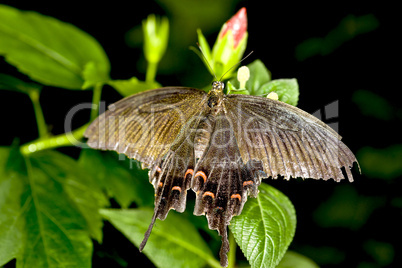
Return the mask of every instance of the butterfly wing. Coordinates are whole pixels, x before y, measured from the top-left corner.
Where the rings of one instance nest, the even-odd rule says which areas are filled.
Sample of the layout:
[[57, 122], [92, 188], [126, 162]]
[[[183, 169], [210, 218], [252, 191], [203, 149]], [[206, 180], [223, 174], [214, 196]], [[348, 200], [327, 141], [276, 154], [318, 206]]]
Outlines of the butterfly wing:
[[338, 181], [344, 178], [341, 168], [344, 166], [349, 180], [354, 181], [350, 169], [357, 160], [354, 155], [346, 145], [340, 141], [341, 137], [330, 127], [315, 117], [295, 107], [279, 101], [253, 96], [228, 94], [224, 103], [228, 117], [234, 126], [234, 132], [240, 151], [241, 156], [245, 162], [251, 159], [261, 160], [266, 174], [275, 178], [281, 175], [288, 179], [295, 177], [310, 178], [327, 180], [331, 178]]
[[86, 130], [85, 135], [88, 139], [88, 145], [93, 148], [107, 150], [112, 150], [126, 154], [129, 158], [133, 158], [142, 162], [145, 167], [150, 167], [162, 156], [166, 154], [179, 133], [188, 120], [192, 117], [200, 110], [196, 108], [206, 99], [206, 93], [196, 89], [180, 87], [167, 87], [148, 91], [136, 94], [123, 99], [114, 104], [110, 105], [108, 110], [97, 118]]
[[190, 189], [193, 172], [188, 172], [194, 170], [195, 165], [194, 150], [194, 141], [200, 121], [204, 118], [204, 110], [200, 110], [197, 115], [192, 117], [181, 130], [172, 144], [167, 153], [159, 158], [150, 169], [149, 176], [150, 182], [154, 185], [155, 191], [155, 205], [153, 217], [139, 249], [142, 251], [146, 244], [151, 232], [156, 219], [164, 220], [171, 209], [181, 212], [185, 210], [187, 190]]
[[210, 229], [216, 229], [222, 237], [222, 245], [220, 253], [221, 265], [227, 267], [227, 253], [229, 249], [229, 243], [227, 237], [227, 226], [233, 216], [240, 214], [249, 194], [256, 197], [258, 191], [258, 187], [264, 174], [261, 174], [263, 168], [261, 162], [252, 160], [244, 163], [235, 139], [232, 126], [226, 115], [223, 113], [208, 118], [206, 124], [211, 131], [209, 141], [203, 154], [196, 164], [194, 171], [191, 188], [196, 192], [196, 203], [194, 211], [195, 215], [206, 215]]

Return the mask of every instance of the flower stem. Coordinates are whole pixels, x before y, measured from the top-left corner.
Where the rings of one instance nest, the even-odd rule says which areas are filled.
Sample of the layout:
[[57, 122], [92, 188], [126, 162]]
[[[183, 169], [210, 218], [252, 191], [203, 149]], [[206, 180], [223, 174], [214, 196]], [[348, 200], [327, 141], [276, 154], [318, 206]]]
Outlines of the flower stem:
[[96, 108], [91, 110], [90, 119], [90, 121], [92, 121], [98, 116], [99, 106], [99, 102], [100, 102], [103, 85], [102, 83], [97, 83], [94, 87], [93, 91], [92, 104], [96, 104], [95, 105], [94, 107], [98, 107]]
[[228, 255], [228, 267], [226, 268], [233, 268], [235, 267], [236, 259], [236, 249], [237, 245], [233, 234], [228, 227], [229, 237], [229, 241], [230, 249]]
[[158, 63], [157, 62], [153, 62], [149, 61], [148, 62], [146, 73], [146, 82], [149, 83], [153, 83], [155, 80], [157, 68]]
[[34, 110], [37, 123], [39, 138], [44, 138], [48, 136], [49, 135], [47, 125], [46, 125], [43, 113], [39, 100], [40, 93], [40, 89], [36, 88], [33, 88], [29, 90], [28, 94], [32, 102]]
[[28, 155], [38, 151], [54, 148], [57, 148], [62, 146], [66, 146], [83, 145], [80, 140], [83, 136], [85, 131], [88, 127], [89, 123], [88, 123], [73, 131], [50, 137], [41, 139], [41, 138], [23, 145], [20, 148], [21, 153], [24, 155]]

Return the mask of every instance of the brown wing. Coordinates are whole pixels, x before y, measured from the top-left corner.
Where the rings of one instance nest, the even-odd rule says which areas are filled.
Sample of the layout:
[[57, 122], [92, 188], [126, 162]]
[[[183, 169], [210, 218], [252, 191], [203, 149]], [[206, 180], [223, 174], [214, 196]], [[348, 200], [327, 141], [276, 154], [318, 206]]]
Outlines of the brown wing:
[[97, 118], [88, 128], [85, 133], [85, 137], [87, 137], [89, 146], [96, 149], [111, 150], [126, 154], [128, 157], [136, 159], [144, 163], [144, 167], [150, 167], [156, 162], [158, 158], [166, 154], [178, 134], [189, 118], [193, 117], [200, 109], [196, 109], [206, 100], [206, 93], [197, 89], [178, 87], [166, 87], [147, 91], [127, 97], [114, 104], [110, 105], [108, 110]]
[[194, 141], [197, 129], [200, 122], [204, 116], [204, 110], [200, 110], [197, 115], [192, 117], [186, 124], [179, 133], [166, 154], [160, 157], [151, 168], [149, 174], [149, 178], [155, 189], [155, 205], [153, 217], [148, 229], [140, 246], [140, 251], [142, 251], [146, 244], [151, 232], [156, 219], [164, 220], [171, 209], [175, 209], [179, 212], [185, 211], [187, 191], [191, 185], [192, 172], [187, 172], [194, 169], [195, 164], [194, 153]]
[[295, 107], [282, 102], [260, 97], [245, 95], [227, 95], [224, 104], [228, 117], [233, 125], [235, 135], [242, 159], [246, 162], [251, 159], [262, 160], [266, 175], [276, 178], [281, 175], [288, 179], [295, 177], [310, 178], [327, 180], [331, 178], [338, 181], [344, 178], [341, 168], [344, 166], [349, 180], [354, 181], [350, 169], [357, 160], [354, 155], [346, 145], [340, 141], [341, 137], [331, 128], [315, 117]]
[[233, 130], [231, 125], [225, 114], [223, 113], [209, 118], [207, 123], [212, 131], [208, 144], [204, 153], [198, 161], [193, 173], [192, 184], [191, 188], [196, 192], [196, 203], [194, 211], [195, 215], [206, 215], [210, 229], [216, 229], [222, 237], [222, 245], [220, 253], [221, 265], [225, 267], [228, 265], [227, 258], [227, 253], [229, 249], [229, 243], [227, 237], [227, 228], [233, 216], [240, 214], [249, 194], [256, 197], [261, 179], [266, 174], [262, 174], [262, 166], [261, 162], [252, 160], [247, 163], [243, 162], [235, 139]]

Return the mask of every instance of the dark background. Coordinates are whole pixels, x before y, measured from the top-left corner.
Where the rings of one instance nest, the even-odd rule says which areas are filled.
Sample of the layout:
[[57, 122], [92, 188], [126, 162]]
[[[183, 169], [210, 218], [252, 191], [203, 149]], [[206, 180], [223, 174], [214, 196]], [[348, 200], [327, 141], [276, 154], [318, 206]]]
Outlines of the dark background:
[[[112, 79], [126, 79], [135, 76], [143, 80], [145, 76], [145, 62], [142, 54], [140, 24], [151, 13], [168, 16], [171, 25], [169, 47], [158, 71], [157, 79], [163, 86], [173, 85], [203, 87], [212, 80], [199, 58], [187, 48], [196, 44], [196, 29], [200, 27], [212, 46], [223, 23], [244, 5], [247, 9], [249, 37], [247, 51], [255, 51], [245, 64], [260, 58], [271, 72], [273, 78], [297, 78], [300, 86], [300, 99], [298, 107], [312, 114], [335, 101], [339, 101], [339, 116], [325, 122], [337, 124], [344, 141], [357, 155], [364, 173], [359, 176], [358, 167], [354, 168], [355, 183], [350, 184], [345, 181], [340, 183], [308, 180], [282, 181], [266, 181], [286, 194], [296, 207], [298, 223], [295, 237], [290, 248], [311, 258], [323, 267], [396, 267], [400, 259], [400, 235], [402, 199], [401, 188], [401, 153], [393, 145], [401, 143], [398, 127], [402, 118], [400, 100], [397, 93], [400, 89], [398, 59], [400, 47], [396, 40], [399, 31], [397, 8], [390, 5], [366, 4], [350, 4], [344, 5], [332, 3], [313, 5], [258, 1], [164, 1], [110, 1], [94, 4], [70, 1], [1, 1], [1, 3], [25, 10], [33, 10], [72, 24], [92, 35], [102, 45], [110, 60], [112, 68], [111, 75]], [[15, 92], [0, 91], [2, 131], [1, 145], [9, 145], [17, 136], [22, 144], [37, 137], [35, 117], [29, 99]], [[342, 20], [352, 14], [357, 18], [369, 14], [378, 22], [378, 26], [368, 32], [352, 36], [328, 53], [319, 53], [299, 61], [295, 55], [298, 45], [312, 38], [324, 38], [333, 30], [337, 28]], [[41, 96], [41, 102], [47, 124], [52, 125], [52, 133], [57, 134], [64, 132], [64, 118], [70, 108], [79, 103], [91, 101], [92, 92], [74, 91], [45, 87]], [[130, 268], [140, 260], [151, 266], [124, 237], [106, 223], [104, 245], [95, 245], [94, 268], [101, 263], [117, 267], [126, 263]], [[106, 86], [101, 98], [110, 104], [122, 97], [111, 88]], [[26, 78], [0, 58], [0, 72]], [[384, 170], [381, 160], [395, 161], [394, 170]], [[88, 115], [84, 114], [73, 123], [78, 127], [88, 121]], [[78, 148], [60, 149], [73, 156], [78, 156]], [[355, 92], [370, 93], [373, 98], [363, 98]], [[385, 109], [390, 111], [387, 118], [377, 117]], [[390, 171], [392, 176], [380, 176]], [[343, 38], [334, 38], [334, 44]], [[373, 151], [380, 154], [367, 154]]]

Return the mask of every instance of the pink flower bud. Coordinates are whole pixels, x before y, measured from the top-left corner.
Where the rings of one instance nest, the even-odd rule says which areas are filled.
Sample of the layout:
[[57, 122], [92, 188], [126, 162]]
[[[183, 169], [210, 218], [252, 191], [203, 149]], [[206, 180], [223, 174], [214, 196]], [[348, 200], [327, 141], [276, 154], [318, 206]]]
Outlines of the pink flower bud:
[[241, 41], [247, 30], [247, 16], [246, 9], [247, 8], [243, 7], [230, 19], [225, 23], [221, 31], [219, 38], [222, 39], [230, 29], [233, 36], [234, 42], [234, 48], [236, 48], [240, 41]]

